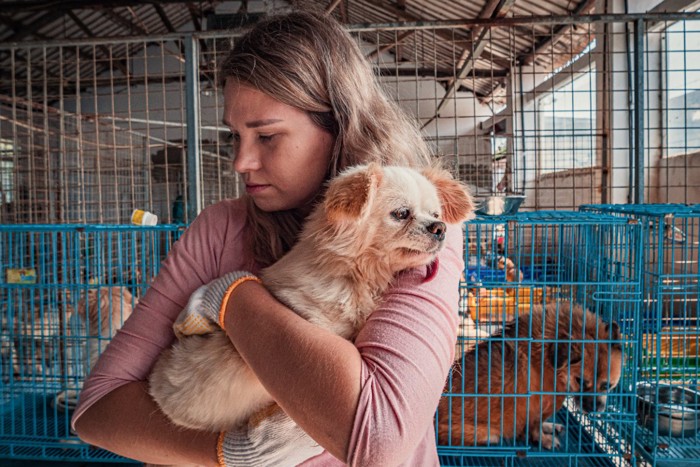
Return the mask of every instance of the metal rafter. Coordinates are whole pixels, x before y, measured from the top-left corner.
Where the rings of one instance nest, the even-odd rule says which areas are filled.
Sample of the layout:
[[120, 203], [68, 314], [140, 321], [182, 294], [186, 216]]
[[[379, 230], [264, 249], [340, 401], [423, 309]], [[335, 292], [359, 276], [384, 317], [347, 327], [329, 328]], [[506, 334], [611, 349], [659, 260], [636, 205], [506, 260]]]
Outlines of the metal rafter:
[[[37, 37], [37, 31], [43, 27], [55, 21], [65, 14], [67, 10], [61, 10], [57, 11], [50, 11], [46, 13], [33, 22], [27, 25], [23, 25], [19, 31], [15, 29], [15, 33], [3, 41], [10, 42], [17, 42], [29, 36], [33, 36]], [[5, 11], [4, 6], [3, 7], [3, 11]]]
[[[531, 51], [518, 58], [518, 61], [524, 65], [531, 65], [539, 54], [544, 50], [554, 45], [563, 37], [568, 33], [573, 26], [569, 25], [563, 25], [556, 28], [551, 36], [540, 41], [534, 46]], [[596, 0], [589, 0], [580, 4], [570, 13], [575, 16], [589, 13], [595, 7]]]
[[[383, 10], [396, 16], [400, 21], [417, 22], [425, 22], [426, 20], [417, 16], [410, 14], [400, 7], [391, 3], [383, 2], [380, 0], [366, 0], [366, 3]], [[441, 29], [436, 29], [435, 34], [439, 37], [451, 43], [455, 40], [455, 36], [451, 32]]]
[[163, 24], [170, 33], [175, 32], [176, 30], [163, 7], [159, 4], [153, 3], [153, 7], [160, 18]]
[[[491, 29], [483, 26], [477, 26], [472, 31], [472, 36], [479, 36], [472, 44], [472, 48], [465, 48], [458, 62], [459, 69], [456, 74], [455, 80], [451, 82], [447, 89], [445, 94], [436, 108], [435, 115], [422, 126], [424, 128], [437, 118], [449, 99], [451, 98], [474, 67], [477, 59], [481, 56], [487, 45], [486, 37]], [[490, 0], [484, 7], [480, 13], [478, 18], [490, 18], [503, 17], [515, 3], [515, 0]]]
[[45, 11], [50, 10], [54, 12], [61, 10], [88, 9], [98, 10], [142, 6], [146, 4], [178, 4], [191, 3], [191, 0], [102, 0], [98, 1], [90, 0], [21, 0], [17, 1], [3, 2], [2, 9], [3, 13], [12, 13], [34, 11]]
[[325, 9], [324, 12], [325, 15], [330, 15], [341, 2], [343, 0], [331, 0], [331, 1]]
[[[370, 60], [379, 54], [398, 46], [400, 44], [406, 39], [416, 33], [413, 31], [406, 31], [401, 34], [394, 43], [385, 44], [384, 46], [375, 49], [366, 55], [366, 59]], [[397, 62], [398, 60], [398, 53], [397, 55]]]
[[121, 16], [117, 12], [107, 9], [102, 13], [114, 22], [130, 30], [135, 31], [139, 34], [144, 36], [148, 35], [148, 32], [138, 25], [127, 19]]
[[[67, 14], [71, 19], [83, 32], [87, 37], [91, 38], [95, 38], [96, 36], [82, 20], [72, 11], [68, 11]], [[110, 60], [114, 65], [124, 76], [128, 75], [126, 64], [124, 60]], [[97, 48], [101, 50], [103, 57], [110, 58], [111, 54], [110, 49], [103, 44], [98, 44]]]
[[199, 15], [198, 16], [197, 11], [195, 5], [191, 2], [186, 2], [187, 7], [190, 14], [190, 16], [193, 22], [194, 27], [196, 31], [202, 31], [202, 27]]
[[[64, 48], [65, 53], [77, 56], [82, 59], [90, 62], [94, 61], [94, 57], [78, 47], [74, 48]], [[20, 22], [12, 20], [3, 16], [0, 16], [0, 21], [1, 21], [10, 27], [16, 32], [24, 30], [27, 27]], [[31, 34], [37, 39], [46, 41], [53, 40], [49, 36], [36, 32]], [[58, 79], [62, 78], [58, 74], [54, 73], [49, 70], [45, 70], [47, 76]], [[13, 80], [17, 78], [5, 70], [2, 70], [2, 74], [9, 77]], [[3, 52], [0, 56], [0, 62], [9, 56], [8, 52]], [[36, 90], [41, 93], [41, 88]]]

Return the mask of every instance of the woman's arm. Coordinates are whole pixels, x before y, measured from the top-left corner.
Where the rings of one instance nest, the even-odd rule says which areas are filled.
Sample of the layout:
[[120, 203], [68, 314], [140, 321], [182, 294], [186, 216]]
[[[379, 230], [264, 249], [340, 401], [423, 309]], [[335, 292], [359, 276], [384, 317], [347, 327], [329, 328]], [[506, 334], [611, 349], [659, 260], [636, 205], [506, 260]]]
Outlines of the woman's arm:
[[217, 466], [216, 446], [218, 434], [201, 432], [180, 428], [172, 424], [160, 410], [148, 393], [146, 382], [131, 382], [118, 387], [94, 403], [75, 423], [76, 432], [85, 442], [99, 446], [121, 455], [148, 463], [167, 464], [191, 463], [207, 466]]
[[247, 282], [236, 288], [228, 303], [226, 329], [237, 349], [281, 407], [308, 433], [333, 455], [353, 465], [385, 465], [399, 463], [411, 454], [428, 430], [443, 387], [447, 372], [453, 359], [457, 325], [458, 281], [463, 268], [462, 239], [460, 226], [449, 226], [447, 246], [440, 255], [438, 271], [432, 280], [424, 282], [425, 272], [413, 271], [401, 277], [378, 310], [374, 312], [353, 344], [307, 322], [279, 303], [259, 283]]
[[225, 316], [226, 328], [236, 347], [269, 392], [287, 414], [293, 419], [317, 442], [337, 458], [345, 460], [351, 434], [361, 387], [360, 376], [362, 361], [357, 348], [350, 342], [305, 320], [280, 303], [258, 282], [248, 281], [238, 286], [229, 300], [229, 308]]
[[234, 202], [226, 202], [207, 208], [176, 243], [147, 292], [100, 358], [84, 384], [72, 423], [80, 437], [90, 443], [132, 458], [155, 463], [193, 462], [207, 465], [216, 454], [214, 436], [178, 428], [167, 420], [147, 393], [147, 379], [156, 360], [162, 351], [171, 345], [174, 339], [172, 324], [187, 302], [191, 293], [201, 285], [229, 271], [243, 268], [245, 257], [234, 248], [243, 248], [239, 236], [244, 219], [244, 207], [238, 210]]

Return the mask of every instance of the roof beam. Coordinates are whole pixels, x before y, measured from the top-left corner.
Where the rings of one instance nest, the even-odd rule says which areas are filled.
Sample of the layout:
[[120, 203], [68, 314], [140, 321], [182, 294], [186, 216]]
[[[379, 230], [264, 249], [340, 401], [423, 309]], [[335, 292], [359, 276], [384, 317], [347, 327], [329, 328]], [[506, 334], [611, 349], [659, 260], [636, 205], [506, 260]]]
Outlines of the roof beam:
[[179, 4], [190, 3], [192, 0], [101, 0], [97, 1], [93, 0], [65, 0], [61, 1], [55, 0], [16, 0], [14, 1], [3, 2], [2, 7], [3, 13], [13, 13], [33, 11], [45, 11], [50, 10], [55, 14], [58, 10], [89, 9], [98, 10], [119, 8], [124, 7], [135, 7], [150, 3], [163, 5], [166, 4]]
[[159, 4], [153, 4], [153, 7], [163, 23], [167, 30], [171, 33], [176, 31], [175, 27], [174, 27], [166, 13], [163, 7]]
[[201, 32], [202, 30], [202, 26], [201, 21], [196, 9], [195, 5], [191, 2], [186, 2], [186, 5], [189, 11], [195, 30]]
[[[461, 81], [467, 77], [474, 67], [477, 60], [485, 50], [487, 43], [486, 37], [491, 29], [483, 26], [477, 26], [472, 31], [472, 36], [478, 36], [470, 48], [465, 48], [457, 64], [459, 69], [456, 74], [455, 80], [448, 86], [445, 94], [436, 108], [435, 115], [422, 126], [424, 128], [439, 116], [440, 111], [443, 109], [447, 102], [455, 93], [461, 85]], [[495, 18], [504, 16], [514, 4], [516, 0], [489, 0], [480, 13], [478, 18]]]
[[[518, 57], [518, 61], [522, 64], [527, 66], [532, 65], [538, 55], [542, 53], [542, 51], [554, 46], [557, 42], [569, 32], [572, 27], [571, 25], [563, 25], [554, 29], [553, 34], [549, 37], [539, 41], [533, 47], [529, 52]], [[596, 0], [588, 0], [578, 5], [571, 13], [572, 16], [580, 15], [589, 13], [595, 7]]]
[[[376, 56], [386, 51], [396, 47], [409, 37], [415, 34], [415, 30], [410, 30], [405, 32], [398, 36], [395, 42], [386, 44], [381, 47], [375, 49], [365, 56], [366, 60], [370, 60]], [[398, 56], [397, 59], [398, 62]]]
[[[67, 13], [71, 19], [83, 32], [87, 37], [92, 38], [96, 37], [95, 35], [89, 28], [76, 14], [71, 11]], [[109, 60], [124, 76], [128, 76], [128, 71], [124, 60]], [[106, 45], [102, 44], [98, 44], [97, 47], [101, 50], [103, 57], [110, 59], [111, 55], [111, 51]]]
[[[424, 19], [413, 15], [407, 12], [399, 6], [389, 3], [382, 2], [381, 0], [365, 0], [365, 2], [373, 6], [381, 9], [396, 16], [399, 19], [403, 21], [414, 22], [420, 22], [425, 21]], [[460, 38], [455, 36], [455, 35], [447, 30], [441, 29], [434, 30], [434, 34], [443, 39], [451, 43]]]
[[[50, 11], [46, 13], [33, 22], [27, 25], [23, 25], [20, 30], [15, 30], [14, 34], [3, 41], [4, 42], [17, 42], [29, 36], [33, 36], [37, 37], [37, 31], [43, 27], [55, 21], [65, 14], [65, 9], [60, 11]], [[7, 12], [6, 11], [3, 5], [3, 12]]]
[[119, 24], [119, 25], [137, 33], [145, 36], [149, 33], [140, 26], [125, 18], [116, 12], [108, 9], [107, 9], [102, 13], [110, 19], [115, 23]]
[[324, 12], [325, 15], [330, 15], [333, 11], [341, 2], [341, 0], [332, 0], [325, 9]]

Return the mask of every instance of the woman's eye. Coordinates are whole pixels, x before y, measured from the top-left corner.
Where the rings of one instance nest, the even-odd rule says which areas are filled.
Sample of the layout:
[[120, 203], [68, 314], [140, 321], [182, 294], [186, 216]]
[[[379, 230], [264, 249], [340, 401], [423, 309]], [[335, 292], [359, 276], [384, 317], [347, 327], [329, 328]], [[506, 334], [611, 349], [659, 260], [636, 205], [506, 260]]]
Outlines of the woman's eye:
[[392, 211], [391, 215], [397, 220], [403, 220], [407, 219], [410, 215], [410, 210], [406, 208], [399, 208], [399, 209]]
[[230, 143], [235, 143], [239, 141], [240, 139], [240, 135], [236, 133], [232, 132], [229, 132], [226, 137], [226, 141]]
[[272, 140], [275, 135], [274, 134], [268, 135], [264, 135], [260, 134], [259, 137], [260, 141], [264, 142], [268, 142]]

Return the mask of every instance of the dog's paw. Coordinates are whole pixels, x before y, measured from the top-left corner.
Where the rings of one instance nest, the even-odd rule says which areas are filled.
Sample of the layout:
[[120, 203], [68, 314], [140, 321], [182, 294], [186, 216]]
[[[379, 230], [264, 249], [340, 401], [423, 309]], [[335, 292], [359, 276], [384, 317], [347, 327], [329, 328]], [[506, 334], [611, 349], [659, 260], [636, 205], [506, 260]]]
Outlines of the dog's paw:
[[554, 434], [558, 435], [562, 433], [565, 427], [562, 424], [550, 422], [543, 422], [541, 425], [541, 429], [542, 433], [547, 434]]
[[550, 422], [543, 422], [539, 427], [532, 432], [532, 440], [535, 445], [538, 445], [545, 449], [551, 450], [558, 449], [561, 445], [561, 443], [557, 436], [562, 433], [565, 427], [561, 424]]
[[540, 441], [542, 448], [553, 450], [558, 449], [561, 445], [561, 443], [555, 434], [547, 434], [543, 433], [541, 436]]

